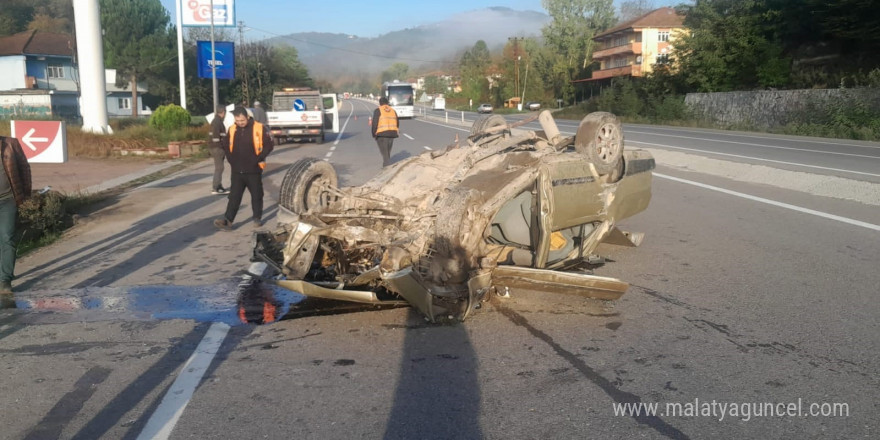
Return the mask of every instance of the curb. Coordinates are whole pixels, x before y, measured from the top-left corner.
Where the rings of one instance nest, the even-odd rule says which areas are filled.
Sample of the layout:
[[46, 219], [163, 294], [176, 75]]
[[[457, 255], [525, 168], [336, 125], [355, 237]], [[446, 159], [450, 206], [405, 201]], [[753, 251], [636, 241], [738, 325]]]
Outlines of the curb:
[[182, 163], [184, 161], [178, 160], [172, 160], [163, 163], [154, 165], [134, 173], [132, 173], [111, 179], [101, 183], [86, 188], [82, 190], [82, 193], [87, 194], [94, 194], [121, 186], [127, 183], [144, 177]]

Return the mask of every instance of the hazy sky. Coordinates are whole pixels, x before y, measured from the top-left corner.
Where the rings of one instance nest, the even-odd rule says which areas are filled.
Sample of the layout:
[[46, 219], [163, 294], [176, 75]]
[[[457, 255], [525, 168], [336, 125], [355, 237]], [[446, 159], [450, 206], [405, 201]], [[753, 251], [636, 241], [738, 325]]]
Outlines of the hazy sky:
[[[348, 34], [363, 37], [375, 37], [385, 33], [443, 20], [458, 13], [494, 6], [503, 6], [516, 10], [546, 12], [541, 5], [541, 0], [388, 0], [381, 1], [368, 0], [235, 0], [235, 21], [243, 21], [248, 30], [245, 39], [258, 40], [274, 36], [300, 32], [323, 32]], [[176, 23], [175, 0], [160, 0], [169, 11], [172, 21]], [[652, 0], [655, 7], [677, 4], [682, 0]], [[181, 2], [200, 1], [207, 4], [210, 0], [180, 0]]]

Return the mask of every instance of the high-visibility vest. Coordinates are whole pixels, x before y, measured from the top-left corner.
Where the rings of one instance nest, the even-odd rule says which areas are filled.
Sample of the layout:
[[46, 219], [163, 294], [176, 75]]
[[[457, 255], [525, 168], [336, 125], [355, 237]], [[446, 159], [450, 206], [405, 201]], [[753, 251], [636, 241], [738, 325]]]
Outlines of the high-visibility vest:
[[[254, 121], [252, 130], [254, 150], [256, 155], [259, 156], [263, 149], [263, 126], [261, 123]], [[230, 127], [229, 134], [229, 144], [230, 154], [234, 148], [234, 140], [238, 125], [234, 124]], [[266, 163], [260, 161], [259, 165], [261, 169], [265, 169]]]
[[397, 116], [393, 108], [388, 105], [383, 105], [379, 107], [380, 111], [380, 115], [376, 130], [376, 134], [387, 131], [393, 131], [398, 132]]

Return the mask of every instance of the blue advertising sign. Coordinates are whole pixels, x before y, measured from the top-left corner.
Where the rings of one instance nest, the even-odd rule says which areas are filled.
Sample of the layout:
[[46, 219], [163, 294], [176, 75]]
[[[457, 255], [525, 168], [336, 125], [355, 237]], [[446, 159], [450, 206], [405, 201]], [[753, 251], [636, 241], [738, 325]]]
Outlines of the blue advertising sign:
[[[234, 64], [235, 60], [234, 53], [234, 43], [230, 42], [214, 42], [217, 79], [234, 79]], [[198, 74], [200, 78], [212, 78], [211, 61], [212, 63], [211, 46], [211, 41], [197, 41], [198, 65]]]

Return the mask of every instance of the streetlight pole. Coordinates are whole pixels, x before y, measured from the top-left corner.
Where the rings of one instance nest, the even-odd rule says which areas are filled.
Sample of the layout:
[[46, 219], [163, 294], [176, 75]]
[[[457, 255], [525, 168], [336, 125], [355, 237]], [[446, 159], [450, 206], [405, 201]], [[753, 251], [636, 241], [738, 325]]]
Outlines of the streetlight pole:
[[244, 42], [243, 38], [244, 26], [244, 22], [239, 20], [238, 24], [239, 28], [240, 47], [237, 51], [240, 55], [240, 65], [244, 73], [244, 80], [242, 89], [245, 96], [245, 103], [251, 103], [250, 94], [249, 80], [248, 69], [244, 52]]
[[214, 1], [210, 0], [210, 18], [211, 54], [212, 88], [213, 88], [213, 108], [215, 112], [219, 102], [219, 96], [216, 66], [215, 36], [214, 33]]

